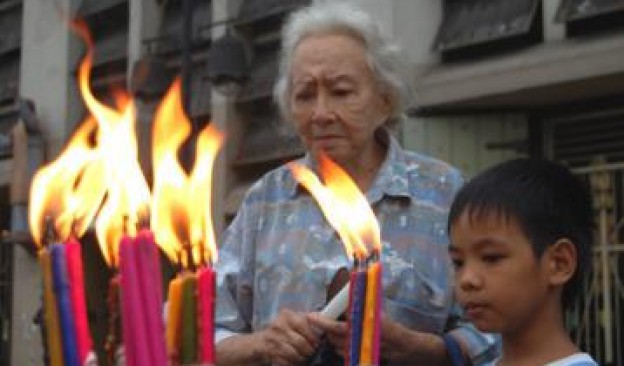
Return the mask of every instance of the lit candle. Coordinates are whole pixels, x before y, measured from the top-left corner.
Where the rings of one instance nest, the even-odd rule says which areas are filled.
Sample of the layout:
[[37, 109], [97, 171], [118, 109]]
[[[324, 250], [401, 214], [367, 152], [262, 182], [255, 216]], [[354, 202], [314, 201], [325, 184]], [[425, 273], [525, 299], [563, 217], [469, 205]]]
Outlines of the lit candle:
[[119, 323], [119, 317], [120, 313], [119, 311], [120, 289], [120, 275], [116, 272], [109, 281], [107, 300], [108, 310], [108, 332], [104, 346], [107, 355], [108, 365], [114, 365], [118, 349], [119, 339], [120, 339], [119, 332], [120, 328]]
[[136, 261], [139, 284], [141, 292], [143, 325], [146, 329], [146, 340], [151, 360], [150, 366], [167, 366], [167, 356], [165, 339], [164, 334], [164, 325], [162, 321], [162, 304], [163, 300], [161, 284], [161, 271], [157, 248], [154, 242], [154, 237], [151, 231], [146, 229], [141, 229], [137, 235], [135, 242]]
[[41, 267], [43, 278], [44, 317], [46, 328], [46, 340], [50, 362], [50, 366], [63, 366], [63, 358], [61, 341], [58, 314], [56, 303], [56, 297], [53, 290], [52, 268], [50, 255], [47, 249], [41, 249], [39, 252], [39, 260]]
[[177, 364], [173, 361], [179, 358], [181, 319], [181, 301], [182, 285], [183, 279], [179, 276], [177, 276], [170, 281], [168, 291], [167, 323], [166, 330], [166, 336], [168, 353], [172, 364]]
[[353, 287], [351, 309], [349, 321], [350, 323], [349, 363], [349, 365], [360, 366], [360, 350], [362, 338], [363, 315], [365, 304], [367, 274], [365, 270], [357, 266], [351, 274], [351, 286]]
[[67, 270], [67, 265], [65, 245], [61, 244], [54, 244], [50, 246], [52, 263], [53, 280], [57, 303], [57, 309], [59, 313], [61, 329], [63, 357], [66, 366], [80, 366], [76, 337], [75, 325], [71, 302], [70, 285]]
[[80, 365], [84, 364], [88, 354], [92, 348], [92, 343], [87, 316], [84, 291], [83, 269], [80, 244], [74, 238], [70, 238], [66, 244], [66, 253], [71, 294], [71, 302], [75, 321], [78, 350]]
[[379, 271], [379, 263], [376, 262], [369, 265], [366, 271], [367, 280], [366, 284], [365, 305], [365, 309], [362, 315], [363, 319], [363, 325], [360, 354], [360, 365], [366, 366], [375, 365], [373, 351], [375, 336], [377, 317], [377, 298], [378, 286], [377, 279]]
[[380, 260], [376, 265], [375, 278], [373, 279], [376, 283], [376, 295], [375, 310], [374, 308], [375, 314], [374, 332], [373, 341], [373, 347], [372, 351], [373, 355], [373, 365], [380, 365], [380, 354], [381, 332], [381, 321], [382, 309], [383, 293], [382, 280], [383, 266]]
[[203, 364], [214, 364], [215, 360], [214, 353], [214, 331], [215, 281], [215, 273], [211, 267], [204, 267], [199, 270], [198, 279], [198, 294], [199, 324], [200, 352], [199, 362]]
[[132, 366], [152, 365], [148, 349], [146, 330], [141, 321], [141, 316], [145, 310], [142, 307], [140, 300], [141, 291], [136, 266], [136, 262], [135, 243], [133, 238], [124, 235], [121, 240], [120, 245], [120, 272], [121, 278], [122, 332], [127, 365]]
[[189, 273], [184, 276], [182, 287], [182, 345], [180, 361], [184, 364], [191, 363], [195, 363], [197, 359], [197, 323], [196, 319], [197, 315], [197, 301], [196, 297], [197, 283], [197, 278], [194, 273]]

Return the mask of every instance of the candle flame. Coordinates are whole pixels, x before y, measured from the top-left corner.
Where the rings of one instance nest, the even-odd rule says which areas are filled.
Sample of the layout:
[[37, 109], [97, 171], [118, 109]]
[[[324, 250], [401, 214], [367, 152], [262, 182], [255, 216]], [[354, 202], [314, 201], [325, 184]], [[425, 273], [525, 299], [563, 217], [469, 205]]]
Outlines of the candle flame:
[[153, 130], [153, 155], [154, 177], [153, 208], [151, 214], [153, 229], [158, 243], [171, 260], [184, 266], [214, 263], [217, 259], [217, 251], [213, 225], [210, 214], [212, 185], [212, 170], [217, 153], [223, 142], [223, 135], [210, 124], [200, 132], [196, 146], [196, 160], [189, 175], [179, 163], [178, 152], [191, 133], [191, 125], [183, 110], [181, 99], [181, 83], [178, 78], [173, 84], [158, 109]]
[[348, 258], [366, 259], [374, 251], [379, 252], [381, 248], [380, 229], [374, 213], [365, 197], [347, 173], [322, 152], [319, 156], [319, 170], [325, 184], [325, 186], [313, 172], [301, 164], [291, 163], [289, 165], [296, 180], [306, 188], [315, 199], [329, 223], [336, 230], [344, 245]]
[[49, 217], [60, 240], [72, 235], [81, 236], [94, 219], [97, 240], [105, 260], [110, 266], [117, 267], [119, 245], [122, 235], [135, 235], [138, 227], [150, 220], [158, 243], [172, 261], [182, 261], [183, 266], [214, 263], [218, 257], [211, 215], [212, 172], [215, 158], [224, 140], [223, 135], [210, 124], [200, 133], [196, 142], [196, 162], [189, 175], [178, 162], [177, 155], [182, 145], [191, 135], [191, 125], [184, 113], [181, 102], [181, 82], [175, 81], [157, 111], [153, 134], [154, 192], [152, 196], [139, 163], [136, 130], [135, 103], [125, 91], [113, 92], [114, 106], [108, 106], [97, 100], [90, 87], [90, 80], [94, 46], [85, 22], [72, 22], [71, 27], [84, 41], [87, 47], [86, 53], [79, 66], [78, 83], [80, 91], [90, 116], [78, 129], [59, 158], [37, 172], [33, 180], [29, 212], [29, 221], [37, 246], [43, 245]]
[[44, 246], [46, 227], [48, 217], [56, 235], [55, 240], [65, 241], [72, 235], [81, 236], [85, 232], [96, 213], [105, 193], [105, 186], [101, 183], [104, 179], [104, 167], [100, 163], [97, 145], [93, 146], [91, 138], [97, 127], [95, 119], [87, 118], [75, 132], [61, 154], [52, 162], [46, 165], [37, 171], [33, 178], [30, 190], [29, 207], [29, 224], [32, 235], [36, 244], [40, 247]]
[[96, 219], [95, 225], [97, 238], [104, 257], [109, 265], [116, 266], [118, 262], [118, 248], [121, 237], [125, 234], [134, 235], [139, 224], [148, 218], [150, 195], [149, 188], [140, 167], [138, 156], [138, 147], [135, 126], [135, 104], [124, 92], [118, 91], [113, 95], [116, 102], [116, 107], [107, 106], [96, 99], [90, 88], [89, 81], [93, 58], [93, 45], [88, 31], [83, 24], [75, 23], [74, 27], [87, 45], [87, 52], [80, 65], [78, 77], [80, 91], [88, 110], [97, 122], [98, 130], [98, 147], [101, 163], [105, 168], [105, 174], [102, 180], [107, 190], [105, 200]]

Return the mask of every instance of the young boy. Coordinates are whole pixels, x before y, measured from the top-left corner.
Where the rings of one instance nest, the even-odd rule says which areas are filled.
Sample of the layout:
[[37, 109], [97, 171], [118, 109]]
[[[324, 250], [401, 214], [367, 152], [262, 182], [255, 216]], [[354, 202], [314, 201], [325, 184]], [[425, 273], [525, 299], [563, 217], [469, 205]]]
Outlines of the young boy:
[[583, 276], [590, 271], [593, 218], [591, 200], [587, 187], [563, 166], [543, 160], [519, 159], [500, 164], [475, 177], [459, 191], [449, 213], [450, 255], [455, 265], [456, 295], [468, 318], [481, 331], [502, 334], [502, 356], [493, 364], [497, 366], [525, 365], [588, 366], [597, 364], [588, 354], [580, 352], [564, 328], [563, 311], [572, 304]]

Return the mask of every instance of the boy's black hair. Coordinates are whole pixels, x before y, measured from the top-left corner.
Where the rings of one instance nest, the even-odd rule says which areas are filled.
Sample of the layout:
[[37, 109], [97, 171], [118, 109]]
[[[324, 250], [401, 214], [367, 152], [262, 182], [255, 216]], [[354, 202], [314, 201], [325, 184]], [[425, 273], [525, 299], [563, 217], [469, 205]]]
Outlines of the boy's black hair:
[[552, 161], [522, 158], [504, 162], [488, 169], [464, 185], [457, 195], [451, 207], [448, 222], [449, 234], [453, 225], [464, 212], [468, 213], [471, 220], [483, 218], [493, 213], [507, 219], [515, 219], [528, 239], [537, 258], [541, 257], [546, 248], [562, 238], [567, 238], [575, 245], [577, 252], [577, 269], [563, 289], [562, 302], [564, 310], [573, 304], [583, 277], [591, 270], [591, 250], [593, 223], [593, 212], [590, 193], [587, 185], [565, 167]]

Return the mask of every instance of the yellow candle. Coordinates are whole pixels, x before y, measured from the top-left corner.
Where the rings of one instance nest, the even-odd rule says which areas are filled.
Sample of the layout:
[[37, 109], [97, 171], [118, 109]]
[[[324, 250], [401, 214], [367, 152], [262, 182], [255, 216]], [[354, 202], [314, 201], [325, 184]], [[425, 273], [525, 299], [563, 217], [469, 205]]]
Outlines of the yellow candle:
[[166, 338], [168, 353], [170, 357], [177, 358], [179, 354], [180, 330], [182, 282], [181, 276], [177, 276], [170, 281], [168, 292], [168, 308], [167, 315]]
[[43, 283], [44, 317], [46, 329], [46, 340], [50, 362], [50, 366], [63, 366], [64, 362], [63, 360], [60, 329], [55, 294], [53, 290], [53, 286], [51, 260], [50, 255], [47, 249], [43, 249], [39, 251], [39, 257], [43, 278]]
[[367, 280], [366, 297], [363, 318], [362, 336], [360, 352], [360, 365], [365, 366], [373, 365], [373, 347], [374, 341], [375, 319], [377, 305], [376, 302], [378, 298], [377, 293], [377, 274], [380, 268], [379, 263], [374, 263], [367, 269]]

